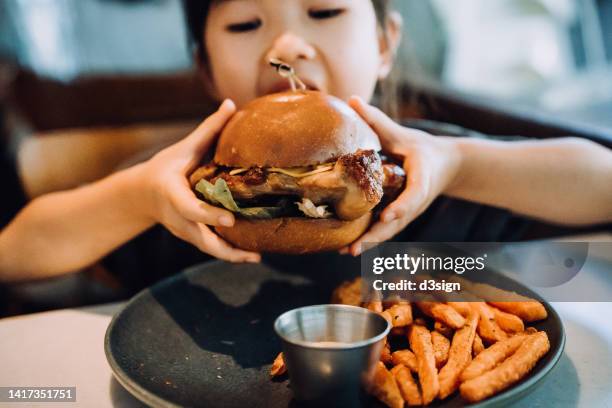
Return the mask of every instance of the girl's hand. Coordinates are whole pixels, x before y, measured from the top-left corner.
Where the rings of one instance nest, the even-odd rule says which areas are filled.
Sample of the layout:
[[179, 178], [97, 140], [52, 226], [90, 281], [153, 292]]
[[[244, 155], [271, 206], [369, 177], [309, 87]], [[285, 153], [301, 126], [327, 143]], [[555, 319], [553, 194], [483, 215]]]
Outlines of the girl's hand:
[[388, 205], [381, 214], [380, 220], [373, 225], [365, 234], [348, 247], [343, 248], [340, 252], [345, 254], [349, 252], [355, 257], [362, 252], [362, 244], [386, 241], [394, 236], [425, 211], [435, 198], [441, 194], [454, 182], [460, 165], [460, 154], [451, 138], [433, 136], [425, 132], [400, 126], [378, 109], [367, 104], [357, 97], [353, 97], [349, 101], [350, 106], [357, 111], [379, 136], [384, 151], [404, 158], [403, 167], [407, 175], [406, 185], [404, 190], [395, 201]]
[[260, 262], [260, 254], [244, 251], [233, 247], [213, 232], [208, 226], [233, 226], [235, 219], [231, 212], [211, 205], [198, 199], [190, 187], [188, 176], [195, 168], [200, 160], [209, 150], [217, 136], [236, 109], [232, 101], [226, 100], [214, 114], [210, 116], [183, 140], [163, 150], [142, 165], [140, 179], [145, 191], [143, 199], [147, 201], [147, 212], [154, 221], [162, 224], [174, 235], [193, 244], [202, 251], [218, 258], [233, 262]]

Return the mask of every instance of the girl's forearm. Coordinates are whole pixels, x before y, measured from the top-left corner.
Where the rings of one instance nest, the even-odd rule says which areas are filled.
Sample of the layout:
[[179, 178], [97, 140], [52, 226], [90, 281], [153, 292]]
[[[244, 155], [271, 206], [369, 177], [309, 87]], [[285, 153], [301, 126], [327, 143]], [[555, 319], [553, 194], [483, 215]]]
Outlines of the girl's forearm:
[[49, 277], [80, 269], [91, 264], [125, 242], [152, 226], [155, 222], [142, 209], [147, 207], [141, 192], [141, 165], [119, 172], [99, 181], [74, 190], [49, 194], [34, 200], [0, 233], [0, 281], [13, 281]]
[[504, 208], [514, 212], [555, 223], [569, 225], [585, 225], [612, 221], [612, 151], [587, 140], [574, 138], [552, 139], [543, 141], [501, 142], [462, 138], [453, 140], [460, 152], [461, 162], [457, 176], [445, 193], [450, 196]]

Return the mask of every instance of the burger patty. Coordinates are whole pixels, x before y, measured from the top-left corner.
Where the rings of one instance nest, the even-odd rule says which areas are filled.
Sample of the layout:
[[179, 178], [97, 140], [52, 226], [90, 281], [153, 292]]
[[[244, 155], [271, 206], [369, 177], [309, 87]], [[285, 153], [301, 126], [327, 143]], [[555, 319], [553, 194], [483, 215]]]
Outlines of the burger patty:
[[218, 167], [213, 164], [206, 165], [195, 171], [190, 179], [193, 186], [203, 178], [213, 183], [219, 178], [225, 179], [234, 199], [242, 201], [247, 201], [261, 196], [278, 195], [286, 195], [297, 196], [309, 199], [316, 205], [328, 204], [333, 207], [338, 218], [345, 220], [357, 219], [371, 210], [381, 201], [383, 194], [395, 197], [401, 189], [405, 180], [405, 173], [402, 168], [392, 163], [383, 163], [378, 153], [372, 150], [360, 150], [355, 153], [342, 156], [337, 160], [331, 170], [302, 177], [293, 177], [279, 172], [268, 172], [265, 168], [253, 167], [241, 174], [230, 175], [231, 169]]

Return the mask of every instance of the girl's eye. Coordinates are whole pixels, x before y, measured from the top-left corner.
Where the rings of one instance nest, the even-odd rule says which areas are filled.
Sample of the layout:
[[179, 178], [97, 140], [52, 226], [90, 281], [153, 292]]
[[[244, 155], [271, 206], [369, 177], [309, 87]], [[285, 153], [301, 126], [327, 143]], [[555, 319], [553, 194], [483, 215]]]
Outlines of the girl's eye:
[[340, 15], [345, 12], [345, 9], [337, 8], [335, 9], [329, 9], [309, 10], [308, 12], [310, 17], [314, 19], [326, 19], [333, 18]]
[[240, 23], [230, 24], [226, 27], [227, 31], [237, 33], [246, 32], [255, 30], [260, 27], [262, 23], [260, 19], [254, 20]]

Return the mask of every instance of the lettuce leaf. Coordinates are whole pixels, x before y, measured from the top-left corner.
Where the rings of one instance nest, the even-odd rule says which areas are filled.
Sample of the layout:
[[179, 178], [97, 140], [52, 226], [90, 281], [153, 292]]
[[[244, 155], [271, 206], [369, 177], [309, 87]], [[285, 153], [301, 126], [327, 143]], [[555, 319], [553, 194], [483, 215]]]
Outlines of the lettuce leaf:
[[200, 180], [196, 185], [195, 189], [202, 194], [206, 201], [217, 206], [221, 206], [230, 211], [239, 214], [245, 218], [260, 219], [268, 219], [281, 216], [285, 210], [283, 207], [249, 207], [241, 208], [234, 200], [225, 180], [218, 178], [214, 185], [205, 179]]

